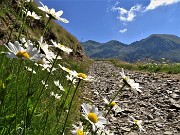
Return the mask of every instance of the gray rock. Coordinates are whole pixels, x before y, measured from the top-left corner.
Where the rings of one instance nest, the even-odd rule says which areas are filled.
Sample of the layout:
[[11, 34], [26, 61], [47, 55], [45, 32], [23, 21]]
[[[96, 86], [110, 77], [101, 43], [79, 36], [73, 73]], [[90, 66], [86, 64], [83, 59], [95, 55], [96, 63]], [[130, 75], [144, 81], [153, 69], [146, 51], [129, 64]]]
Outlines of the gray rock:
[[158, 123], [156, 123], [156, 126], [160, 128], [164, 127], [163, 126], [162, 124]]
[[170, 95], [172, 96], [171, 97], [174, 99], [180, 99], [180, 95], [175, 93], [174, 93]]
[[147, 114], [148, 121], [149, 120], [153, 120], [154, 119], [152, 115], [151, 114]]
[[137, 133], [131, 132], [126, 135], [139, 135]]
[[131, 130], [131, 128], [124, 127], [120, 127], [120, 129], [124, 130], [122, 131], [130, 132]]
[[167, 135], [173, 135], [173, 133], [169, 131], [166, 131], [162, 134]]
[[173, 109], [180, 110], [180, 104], [174, 103], [172, 105], [171, 103], [170, 109]]

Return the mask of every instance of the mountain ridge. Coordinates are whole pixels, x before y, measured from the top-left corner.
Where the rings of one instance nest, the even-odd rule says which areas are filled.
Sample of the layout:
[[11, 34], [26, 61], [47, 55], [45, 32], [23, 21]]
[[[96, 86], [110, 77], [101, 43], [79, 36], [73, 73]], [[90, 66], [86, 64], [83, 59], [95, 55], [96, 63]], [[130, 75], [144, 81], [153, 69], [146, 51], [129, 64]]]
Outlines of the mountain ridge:
[[150, 59], [158, 61], [162, 58], [175, 62], [179, 62], [180, 60], [180, 37], [170, 34], [152, 34], [146, 38], [139, 41], [132, 42], [131, 44], [125, 44], [119, 41], [113, 40], [109, 41], [105, 43], [101, 43], [91, 40], [85, 41], [87, 42], [82, 42], [81, 45], [83, 46], [83, 50], [87, 53], [86, 54], [92, 58], [115, 58], [130, 62], [134, 62], [140, 60], [146, 59]]

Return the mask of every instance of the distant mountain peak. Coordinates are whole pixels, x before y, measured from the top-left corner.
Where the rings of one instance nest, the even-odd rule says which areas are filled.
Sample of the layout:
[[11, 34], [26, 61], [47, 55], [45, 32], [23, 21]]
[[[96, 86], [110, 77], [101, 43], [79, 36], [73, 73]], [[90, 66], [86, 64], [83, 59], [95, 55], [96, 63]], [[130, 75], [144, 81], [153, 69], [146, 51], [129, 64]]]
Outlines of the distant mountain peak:
[[82, 44], [86, 53], [92, 58], [115, 58], [130, 62], [134, 62], [138, 60], [142, 60], [146, 58], [159, 61], [162, 58], [164, 58], [171, 61], [180, 62], [180, 37], [176, 36], [177, 35], [165, 34], [153, 34], [148, 37], [139, 41], [134, 42], [129, 45], [124, 44], [118, 41], [114, 40], [109, 41], [105, 43], [99, 43], [95, 41], [90, 40], [87, 42], [82, 42]]
[[176, 43], [180, 44], [180, 37], [176, 36], [177, 35], [167, 34], [153, 34], [151, 35], [147, 38], [145, 39], [156, 38], [160, 38], [160, 39], [172, 41]]
[[125, 46], [127, 45], [119, 41], [115, 40], [110, 40], [112, 41], [109, 41], [105, 43], [103, 44], [105, 45], [119, 46], [117, 45], [121, 46]]
[[171, 34], [153, 34], [148, 37], [155, 37], [153, 36], [160, 37], [165, 37], [163, 38], [168, 37], [175, 37], [180, 38], [178, 36]]
[[84, 42], [94, 44], [101, 44], [98, 42], [93, 40], [89, 40]]
[[106, 44], [110, 43], [113, 44], [125, 44], [121, 42], [116, 40], [111, 40], [105, 43]]

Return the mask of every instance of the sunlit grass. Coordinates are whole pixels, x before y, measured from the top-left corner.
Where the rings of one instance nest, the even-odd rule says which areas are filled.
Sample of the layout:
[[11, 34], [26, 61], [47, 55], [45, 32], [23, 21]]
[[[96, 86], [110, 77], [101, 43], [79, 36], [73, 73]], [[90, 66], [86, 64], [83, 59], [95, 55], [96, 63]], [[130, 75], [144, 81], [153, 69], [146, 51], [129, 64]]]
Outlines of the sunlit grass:
[[[56, 60], [48, 59], [52, 62], [48, 70], [45, 67], [44, 69], [40, 66], [35, 65], [35, 61], [21, 59], [21, 58], [10, 59], [6, 57], [4, 53], [0, 53], [0, 92], [1, 96], [0, 101], [0, 135], [15, 134], [36, 134], [40, 135], [43, 134], [50, 135], [57, 134], [61, 134], [64, 124], [65, 118], [67, 114], [69, 107], [70, 102], [72, 102], [72, 96], [75, 90], [76, 84], [72, 85], [71, 81], [67, 81], [66, 75], [69, 74], [60, 69], [59, 64], [75, 71], [84, 73], [88, 65], [89, 64], [79, 61], [74, 55], [76, 52], [77, 42], [74, 37], [73, 37], [66, 32], [59, 26], [53, 22], [49, 22], [50, 24], [48, 29], [54, 29], [50, 33], [56, 30], [57, 31], [53, 33], [60, 33], [64, 35], [64, 40], [60, 43], [66, 43], [69, 47], [70, 42], [74, 42], [74, 45], [71, 44], [72, 49], [76, 51], [70, 55], [64, 55], [64, 51], [60, 53], [64, 59], [60, 60]], [[26, 40], [32, 39], [33, 47], [37, 47], [37, 40], [39, 40], [41, 33], [47, 29], [41, 30], [37, 27], [43, 27], [38, 25], [34, 30], [31, 25], [39, 24], [33, 20], [28, 18], [27, 21], [23, 21], [21, 14], [15, 17], [21, 19], [20, 31], [16, 31], [15, 29], [9, 29], [6, 34], [9, 41], [13, 42], [18, 40], [22, 37], [25, 37]], [[75, 103], [72, 104], [71, 111], [66, 123], [66, 130], [64, 130], [64, 133], [68, 132], [74, 120], [79, 112], [77, 111], [80, 106], [80, 101], [75, 97], [79, 95], [79, 92], [77, 92], [74, 99]], [[10, 8], [5, 8], [7, 10], [0, 10], [1, 15], [1, 19], [5, 19], [7, 14], [13, 17], [15, 12], [9, 10]], [[61, 91], [53, 82], [58, 80], [65, 90], [66, 91]], [[42, 12], [38, 11], [35, 3], [30, 3], [28, 6], [36, 11], [42, 15]], [[7, 52], [9, 51], [4, 45], [0, 45], [0, 52]], [[29, 55], [22, 52], [17, 55], [15, 51], [14, 54], [18, 57], [24, 56], [26, 55], [29, 60]], [[56, 99], [57, 97], [51, 95], [52, 91], [61, 98]], [[50, 36], [46, 35], [46, 39], [50, 44]], [[8, 7], [9, 1], [4, 1], [4, 5]], [[16, 26], [19, 20], [14, 22], [13, 27], [17, 27]], [[58, 49], [53, 49], [57, 56]], [[62, 35], [56, 34], [55, 37], [58, 37]], [[40, 24], [46, 23], [46, 19]], [[16, 9], [11, 8], [12, 10], [18, 10], [18, 8]], [[28, 68], [32, 68], [30, 69], [34, 71], [29, 71]], [[28, 24], [30, 20], [32, 23]], [[52, 70], [57, 69], [54, 71]]]
[[[1, 114], [1, 122], [0, 124], [3, 131], [1, 134], [6, 134], [13, 130], [13, 125], [15, 117], [15, 94], [17, 82], [18, 84], [18, 118], [17, 122], [19, 127], [21, 127], [20, 123], [22, 122], [24, 115], [25, 106], [24, 102], [25, 102], [28, 95], [27, 113], [26, 120], [32, 123], [27, 123], [27, 126], [33, 125], [31, 127], [34, 131], [28, 130], [26, 131], [30, 134], [42, 134], [43, 131], [50, 134], [54, 134], [54, 132], [60, 131], [63, 124], [61, 121], [57, 126], [57, 117], [59, 112], [62, 112], [61, 120], [64, 118], [67, 112], [65, 111], [68, 109], [68, 105], [70, 101], [73, 90], [72, 88], [64, 107], [61, 106], [63, 100], [69, 88], [70, 83], [63, 81], [66, 80], [64, 72], [60, 70], [55, 71], [50, 77], [48, 83], [47, 81], [48, 87], [44, 91], [42, 96], [39, 102], [40, 103], [35, 110], [34, 117], [30, 121], [32, 110], [38, 97], [40, 89], [43, 87], [41, 81], [46, 79], [48, 72], [46, 71], [41, 71], [40, 67], [34, 66], [34, 70], [36, 71], [36, 74], [33, 74], [25, 69], [25, 65], [29, 67], [33, 68], [33, 62], [22, 61], [17, 59], [13, 60], [4, 57], [4, 59], [0, 69], [1, 79], [1, 106], [0, 110]], [[81, 67], [81, 65], [77, 65], [76, 63], [71, 61], [71, 65], [69, 64], [70, 60], [62, 60], [65, 62], [59, 61], [56, 63], [64, 63], [68, 64], [70, 69], [72, 68], [79, 71], [84, 72]], [[64, 87], [66, 91], [59, 91], [52, 81], [59, 80], [61, 84], [65, 84]], [[56, 93], [62, 94], [62, 98], [60, 101], [49, 95], [52, 90]], [[18, 82], [16, 80], [18, 69], [21, 62], [22, 64], [19, 73]], [[74, 105], [72, 110], [76, 109], [78, 104], [74, 104]], [[51, 127], [57, 127], [57, 129], [53, 132]], [[31, 83], [29, 81], [32, 74]], [[0, 58], [2, 59], [3, 55], [1, 54]], [[54, 66], [58, 68], [57, 64]], [[27, 94], [29, 88], [29, 92], [27, 96]], [[42, 128], [42, 131], [38, 130]], [[68, 61], [67, 63], [64, 61]], [[72, 122], [73, 118], [72, 120], [69, 122]]]
[[116, 66], [127, 69], [132, 70], [146, 71], [151, 72], [160, 72], [176, 74], [180, 73], [180, 63], [157, 63], [159, 62], [151, 63], [144, 62], [130, 63], [118, 60], [112, 59], [106, 61], [109, 61], [115, 65]]

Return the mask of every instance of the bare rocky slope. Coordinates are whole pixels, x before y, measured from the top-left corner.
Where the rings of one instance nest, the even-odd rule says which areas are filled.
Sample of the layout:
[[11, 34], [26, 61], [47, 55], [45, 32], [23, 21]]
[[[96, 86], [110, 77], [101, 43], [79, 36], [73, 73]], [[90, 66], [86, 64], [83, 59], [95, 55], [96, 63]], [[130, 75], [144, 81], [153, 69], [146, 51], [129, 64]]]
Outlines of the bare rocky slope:
[[[125, 74], [139, 83], [143, 92], [136, 96], [128, 87], [125, 87], [121, 93], [116, 99], [117, 103], [123, 111], [117, 113], [111, 112], [108, 118], [110, 123], [106, 127], [118, 135], [180, 135], [180, 79], [176, 76], [168, 74], [158, 73], [155, 74], [151, 73], [145, 73], [134, 71], [129, 71], [125, 70]], [[87, 95], [89, 95], [88, 97], [93, 104], [97, 105], [101, 111], [103, 107], [103, 98], [105, 97], [109, 99], [122, 85], [120, 73], [121, 69], [115, 67], [111, 64], [107, 62], [97, 61], [91, 66], [89, 71], [89, 75], [96, 77], [96, 81], [87, 83], [83, 86], [86, 91], [86, 95], [85, 99], [87, 100]], [[136, 129], [132, 128], [132, 124], [128, 123], [128, 116], [132, 116], [137, 119], [143, 120], [143, 127], [145, 130], [145, 132], [140, 132]]]

